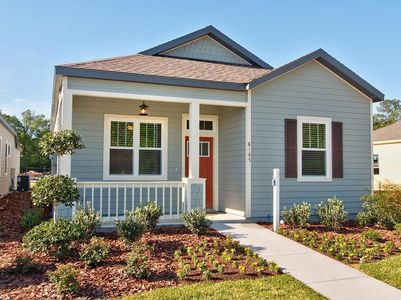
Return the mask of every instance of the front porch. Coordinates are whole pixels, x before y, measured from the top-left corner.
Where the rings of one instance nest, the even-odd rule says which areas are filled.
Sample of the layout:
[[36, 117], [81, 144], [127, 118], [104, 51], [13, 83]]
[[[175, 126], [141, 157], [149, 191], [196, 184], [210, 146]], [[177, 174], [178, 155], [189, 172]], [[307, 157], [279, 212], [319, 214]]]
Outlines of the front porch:
[[[149, 201], [153, 201], [162, 209], [163, 215], [160, 220], [165, 223], [178, 223], [181, 214], [194, 208], [206, 209], [210, 212], [223, 212], [243, 217], [250, 206], [250, 200], [246, 193], [247, 177], [250, 147], [247, 142], [247, 102], [224, 100], [201, 100], [144, 95], [132, 95], [82, 90], [82, 82], [78, 89], [73, 79], [68, 78], [70, 90], [62, 91], [62, 108], [71, 100], [70, 126], [67, 117], [57, 123], [55, 130], [62, 129], [68, 126], [80, 133], [86, 148], [76, 152], [73, 156], [59, 157], [59, 173], [68, 175], [76, 179], [81, 198], [79, 203], [83, 206], [89, 204], [102, 215], [105, 226], [114, 224], [114, 220], [123, 218], [125, 210], [133, 210]], [[70, 217], [75, 213], [75, 206], [72, 210], [62, 207], [58, 211], [60, 217]], [[144, 102], [149, 106], [147, 115], [140, 115], [138, 107]], [[69, 110], [61, 109], [61, 114]], [[188, 141], [197, 140], [199, 144]]]

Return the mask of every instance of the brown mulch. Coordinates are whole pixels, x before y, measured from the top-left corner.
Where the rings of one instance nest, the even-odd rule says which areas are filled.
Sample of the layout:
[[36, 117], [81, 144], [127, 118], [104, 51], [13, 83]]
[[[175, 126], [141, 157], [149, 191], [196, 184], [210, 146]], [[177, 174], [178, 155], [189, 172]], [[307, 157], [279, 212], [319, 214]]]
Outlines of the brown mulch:
[[[394, 230], [389, 230], [382, 226], [371, 226], [373, 227], [365, 226], [360, 226], [357, 221], [353, 220], [347, 221], [339, 232], [334, 232], [329, 230], [323, 225], [319, 223], [313, 223], [309, 225], [306, 229], [310, 231], [316, 231], [318, 234], [318, 236], [322, 236], [323, 234], [336, 235], [342, 234], [348, 237], [357, 238], [355, 239], [361, 238], [361, 232], [373, 229], [379, 232], [383, 242], [386, 241], [392, 241], [398, 249], [401, 245], [401, 232]], [[257, 224], [259, 224], [271, 230], [272, 230], [272, 223], [260, 222]], [[286, 224], [280, 225], [280, 229], [289, 230], [292, 228]]]
[[[211, 242], [215, 239], [224, 240], [222, 236], [215, 231], [211, 230], [204, 236], [196, 237], [183, 227], [161, 227], [155, 234], [146, 234], [142, 237], [141, 241], [152, 245], [154, 250], [148, 260], [151, 275], [148, 279], [142, 280], [127, 276], [124, 270], [130, 249], [121, 241], [117, 239], [115, 233], [99, 234], [110, 244], [111, 252], [105, 263], [95, 268], [85, 268], [77, 253], [72, 257], [67, 258], [61, 262], [57, 262], [51, 257], [41, 254], [34, 254], [23, 248], [21, 241], [23, 233], [19, 223], [22, 210], [32, 206], [29, 193], [15, 193], [0, 201], [0, 299], [92, 299], [97, 298], [110, 299], [161, 287], [176, 286], [187, 283], [202, 281], [201, 274], [197, 274], [196, 270], [185, 280], [179, 280], [176, 275], [177, 263], [173, 256], [174, 251], [185, 246], [195, 247], [203, 241]], [[58, 264], [71, 263], [80, 271], [78, 277], [80, 284], [80, 292], [73, 296], [64, 296], [64, 298], [57, 294], [50, 283], [46, 273], [55, 269]], [[16, 274], [10, 273], [15, 265], [15, 259], [19, 256], [27, 256], [32, 257], [38, 268], [34, 274]], [[212, 280], [222, 280], [248, 278], [258, 276], [251, 273], [240, 274], [236, 271], [228, 269], [222, 276], [214, 272]], [[264, 275], [272, 274], [265, 271]]]

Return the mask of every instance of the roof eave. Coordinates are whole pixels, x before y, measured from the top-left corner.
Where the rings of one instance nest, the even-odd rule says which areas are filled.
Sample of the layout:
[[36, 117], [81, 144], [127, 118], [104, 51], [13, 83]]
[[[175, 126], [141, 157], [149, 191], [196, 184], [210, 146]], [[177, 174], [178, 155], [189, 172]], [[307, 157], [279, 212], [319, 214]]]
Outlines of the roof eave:
[[204, 36], [209, 36], [239, 56], [253, 65], [268, 69], [272, 69], [274, 68], [252, 53], [218, 30], [214, 26], [209, 25], [209, 26], [175, 39], [162, 44], [143, 51], [139, 54], [150, 55], [157, 55], [161, 53], [179, 46], [187, 43]]
[[96, 70], [90, 69], [74, 68], [62, 66], [56, 66], [55, 71], [56, 75], [61, 75], [71, 77], [75, 77], [96, 79], [131, 82], [147, 83], [152, 84], [170, 85], [188, 87], [201, 88], [218, 89], [223, 90], [242, 91], [246, 91], [246, 83], [224, 82], [192, 79], [151, 75], [110, 71]]
[[313, 60], [316, 60], [353, 86], [367, 96], [372, 99], [373, 102], [378, 102], [384, 100], [384, 94], [374, 87], [351, 70], [337, 60], [322, 49], [319, 49], [278, 68], [273, 70], [269, 73], [250, 82], [249, 86], [251, 89], [256, 87], [282, 75], [296, 68]]

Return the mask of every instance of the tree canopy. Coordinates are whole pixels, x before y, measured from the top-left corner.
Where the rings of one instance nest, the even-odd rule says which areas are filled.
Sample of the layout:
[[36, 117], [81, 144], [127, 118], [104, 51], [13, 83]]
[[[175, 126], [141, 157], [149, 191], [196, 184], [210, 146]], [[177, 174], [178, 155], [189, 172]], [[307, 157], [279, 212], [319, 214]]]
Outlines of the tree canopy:
[[37, 114], [33, 111], [29, 109], [21, 113], [21, 118], [12, 115], [2, 114], [2, 116], [10, 125], [14, 130], [16, 132], [21, 150], [21, 171], [23, 172], [31, 170], [41, 171], [50, 169], [50, 158], [40, 153], [39, 148], [39, 142], [42, 136], [49, 132], [50, 128], [50, 120], [46, 118], [44, 114]]
[[388, 99], [383, 101], [378, 105], [377, 112], [374, 116], [373, 123], [374, 129], [376, 129], [384, 127], [400, 121], [401, 121], [401, 100], [395, 99], [389, 100], [391, 99]]

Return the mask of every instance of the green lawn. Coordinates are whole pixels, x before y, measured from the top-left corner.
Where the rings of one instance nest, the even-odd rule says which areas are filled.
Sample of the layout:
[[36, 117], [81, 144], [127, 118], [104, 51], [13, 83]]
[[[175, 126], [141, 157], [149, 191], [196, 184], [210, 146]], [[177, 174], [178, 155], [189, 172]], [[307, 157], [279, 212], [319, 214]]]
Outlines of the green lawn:
[[277, 276], [266, 277], [259, 279], [252, 279], [233, 281], [229, 281], [214, 283], [201, 283], [184, 285], [179, 287], [162, 288], [147, 292], [137, 295], [124, 298], [125, 300], [144, 299], [173, 299], [177, 300], [190, 299], [206, 299], [210, 300], [225, 299], [242, 299], [246, 300], [255, 299], [284, 299], [288, 300], [295, 299], [327, 299], [289, 275], [279, 275]]
[[394, 256], [378, 261], [378, 262], [362, 264], [357, 266], [356, 267], [367, 274], [377, 279], [385, 282], [401, 290], [401, 255], [396, 255], [398, 256]]

